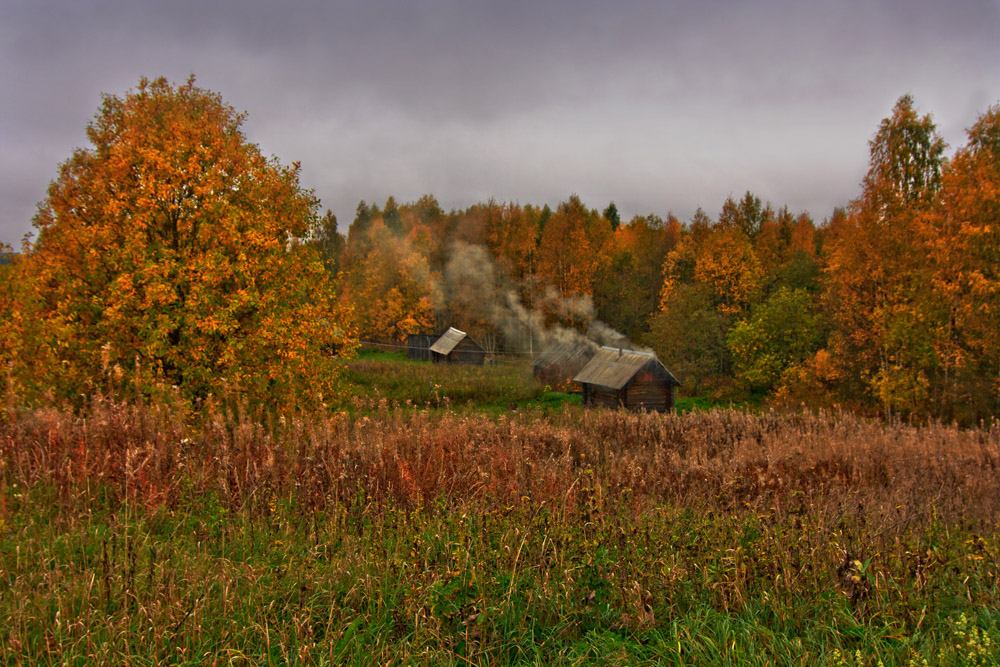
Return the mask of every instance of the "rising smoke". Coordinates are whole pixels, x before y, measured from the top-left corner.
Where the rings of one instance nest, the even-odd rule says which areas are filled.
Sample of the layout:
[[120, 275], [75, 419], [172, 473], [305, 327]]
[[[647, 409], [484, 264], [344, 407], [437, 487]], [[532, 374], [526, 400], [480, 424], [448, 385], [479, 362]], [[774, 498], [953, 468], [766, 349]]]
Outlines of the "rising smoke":
[[[591, 295], [566, 295], [553, 286], [538, 286], [514, 283], [496, 266], [487, 250], [481, 246], [455, 241], [444, 272], [442, 292], [446, 295], [449, 308], [456, 313], [462, 313], [464, 320], [486, 323], [502, 335], [507, 352], [540, 354], [554, 346], [564, 344], [606, 345], [634, 349], [643, 349], [597, 318]], [[530, 295], [530, 305], [525, 304], [522, 294]]]

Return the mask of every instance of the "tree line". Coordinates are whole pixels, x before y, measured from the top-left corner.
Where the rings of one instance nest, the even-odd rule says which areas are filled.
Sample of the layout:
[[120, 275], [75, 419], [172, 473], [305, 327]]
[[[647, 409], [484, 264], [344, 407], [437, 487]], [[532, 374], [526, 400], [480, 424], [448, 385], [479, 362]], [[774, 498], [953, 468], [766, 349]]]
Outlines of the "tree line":
[[931, 116], [919, 114], [910, 95], [901, 97], [869, 143], [870, 163], [857, 197], [819, 223], [808, 214], [770, 205], [751, 192], [725, 201], [716, 219], [699, 209], [689, 221], [649, 214], [623, 222], [613, 202], [602, 210], [589, 208], [574, 194], [555, 208], [492, 200], [461, 210], [443, 211], [433, 195], [400, 205], [391, 197], [381, 206], [361, 201], [345, 236], [336, 232], [336, 220], [328, 211], [317, 239], [331, 270], [342, 272], [341, 299], [352, 308], [361, 337], [402, 340], [407, 334], [458, 326], [509, 351], [524, 351], [525, 342], [498, 321], [497, 313], [507, 313], [512, 299], [544, 325], [585, 330], [599, 320], [638, 344], [653, 348], [693, 394], [708, 393], [720, 398], [756, 395], [789, 405], [840, 406], [897, 417], [936, 417], [971, 422], [1000, 412], [1000, 107], [990, 107], [967, 132], [968, 140], [950, 158]]
[[842, 406], [892, 417], [935, 417], [970, 422], [1000, 413], [1000, 106], [990, 107], [967, 132], [967, 142], [949, 157], [931, 116], [919, 114], [911, 97], [902, 96], [871, 139], [869, 168], [857, 197], [822, 221], [764, 201], [752, 192], [725, 200], [716, 219], [699, 209], [688, 221], [648, 214], [623, 221], [613, 202], [598, 211], [574, 195], [554, 207], [491, 200], [446, 213], [431, 194], [409, 202], [360, 203], [345, 235], [299, 178], [299, 167], [265, 157], [241, 132], [245, 117], [191, 79], [182, 85], [146, 80], [123, 97], [108, 95], [86, 131], [91, 144], [64, 161], [33, 221], [38, 237], [0, 262], [0, 391], [19, 400], [68, 399], [110, 385], [144, 396], [165, 386], [197, 402], [224, 388], [269, 403], [278, 395], [316, 404], [338, 393], [338, 359], [351, 354], [359, 337], [401, 341], [409, 334], [461, 327], [496, 352], [536, 353], [553, 331], [604, 339], [612, 334], [655, 350], [691, 394], [735, 398], [753, 395], [789, 405]]

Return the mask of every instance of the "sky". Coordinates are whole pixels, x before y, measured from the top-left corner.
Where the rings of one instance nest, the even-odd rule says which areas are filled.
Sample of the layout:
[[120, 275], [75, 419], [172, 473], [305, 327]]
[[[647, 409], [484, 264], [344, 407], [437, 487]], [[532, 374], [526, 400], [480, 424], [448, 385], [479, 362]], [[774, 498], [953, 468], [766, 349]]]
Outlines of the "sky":
[[965, 130], [1000, 97], [1000, 0], [695, 1], [637, 0], [358, 0], [298, 1], [0, 0], [0, 241], [18, 247], [59, 165], [87, 143], [85, 129], [105, 94], [125, 95], [143, 76], [181, 83], [194, 73], [198, 86], [220, 93], [226, 102], [249, 115], [244, 127], [247, 138], [284, 163], [301, 162], [301, 178], [346, 229], [360, 200], [382, 204], [391, 194], [401, 203], [432, 193], [447, 211], [490, 199], [554, 206], [575, 193], [592, 209], [615, 202], [624, 220], [648, 212], [688, 220], [699, 206], [714, 217], [728, 195], [738, 198], [748, 190], [774, 206], [807, 211], [819, 222], [857, 195], [868, 161], [868, 142], [901, 94], [911, 93], [920, 113], [931, 113], [951, 153], [965, 142]]

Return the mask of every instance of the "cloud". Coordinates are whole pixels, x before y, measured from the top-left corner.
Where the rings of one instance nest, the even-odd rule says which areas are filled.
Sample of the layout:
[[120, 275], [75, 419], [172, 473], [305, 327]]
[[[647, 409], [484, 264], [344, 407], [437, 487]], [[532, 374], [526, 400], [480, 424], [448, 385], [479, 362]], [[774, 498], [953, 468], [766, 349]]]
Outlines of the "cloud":
[[1000, 90], [1000, 9], [990, 0], [822, 3], [629, 0], [615, 3], [580, 0], [491, 2], [475, 0], [293, 2], [280, 5], [259, 0], [153, 2], [38, 0], [6, 3], [0, 23], [0, 241], [16, 242], [27, 229], [33, 209], [62, 160], [84, 142], [84, 127], [99, 105], [101, 91], [121, 94], [145, 75], [183, 81], [191, 73], [239, 110], [248, 110], [247, 136], [284, 162], [301, 161], [304, 181], [347, 224], [359, 199], [408, 201], [430, 191], [447, 207], [464, 207], [488, 197], [554, 205], [576, 191], [588, 205], [601, 207], [614, 198], [624, 216], [652, 212], [688, 218], [699, 205], [714, 213], [727, 195], [750, 189], [776, 204], [809, 209], [819, 219], [855, 195], [867, 161], [867, 142], [900, 94], [912, 92], [922, 112], [932, 112], [953, 147]]

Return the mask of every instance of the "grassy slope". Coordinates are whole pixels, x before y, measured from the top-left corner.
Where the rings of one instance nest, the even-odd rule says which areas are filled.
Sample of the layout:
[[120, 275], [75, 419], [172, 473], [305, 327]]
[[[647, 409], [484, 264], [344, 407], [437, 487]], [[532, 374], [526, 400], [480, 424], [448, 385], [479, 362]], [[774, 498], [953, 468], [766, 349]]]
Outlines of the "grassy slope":
[[579, 406], [581, 398], [577, 395], [551, 391], [534, 381], [530, 364], [523, 362], [503, 362], [494, 366], [443, 365], [407, 360], [405, 353], [363, 349], [358, 359], [347, 362], [345, 377], [355, 398], [347, 403], [351, 411], [376, 409], [383, 400], [388, 408], [411, 407], [438, 409], [443, 408], [499, 415], [515, 410], [534, 409], [551, 410], [566, 404]]

